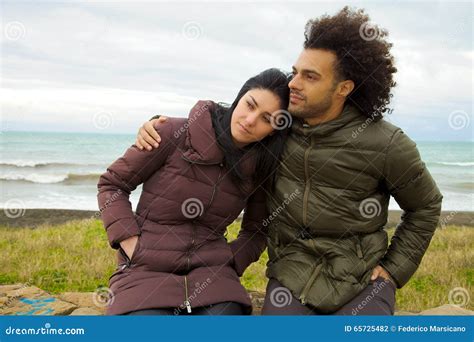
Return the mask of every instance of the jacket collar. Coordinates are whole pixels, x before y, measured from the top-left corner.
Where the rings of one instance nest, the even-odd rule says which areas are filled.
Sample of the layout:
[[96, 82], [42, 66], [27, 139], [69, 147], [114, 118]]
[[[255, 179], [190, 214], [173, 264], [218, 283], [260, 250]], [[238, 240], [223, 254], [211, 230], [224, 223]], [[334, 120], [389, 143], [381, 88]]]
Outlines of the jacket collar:
[[361, 114], [353, 105], [346, 104], [343, 109], [343, 110], [339, 116], [333, 120], [311, 126], [304, 123], [303, 120], [294, 120], [292, 127], [292, 132], [297, 134], [305, 136], [310, 135], [318, 137], [322, 137], [327, 136], [340, 129], [361, 116]]

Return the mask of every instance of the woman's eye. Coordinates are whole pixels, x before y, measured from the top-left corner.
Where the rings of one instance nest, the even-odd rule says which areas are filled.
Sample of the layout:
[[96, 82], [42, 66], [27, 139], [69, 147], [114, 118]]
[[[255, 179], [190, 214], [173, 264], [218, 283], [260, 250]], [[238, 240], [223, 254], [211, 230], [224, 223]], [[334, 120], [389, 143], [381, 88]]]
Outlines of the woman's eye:
[[264, 115], [266, 116], [263, 116], [265, 122], [270, 123], [271, 123], [271, 117], [268, 115]]
[[248, 108], [252, 110], [253, 110], [254, 106], [249, 102], [247, 102]]

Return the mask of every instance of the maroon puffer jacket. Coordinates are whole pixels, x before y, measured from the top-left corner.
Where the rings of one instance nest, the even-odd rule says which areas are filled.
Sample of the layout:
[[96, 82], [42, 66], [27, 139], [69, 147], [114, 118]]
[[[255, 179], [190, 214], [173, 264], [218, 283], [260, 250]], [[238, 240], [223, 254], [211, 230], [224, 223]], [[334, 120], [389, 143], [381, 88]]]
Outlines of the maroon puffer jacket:
[[[118, 249], [118, 269], [110, 278], [110, 288], [113, 294], [106, 314], [121, 314], [137, 310], [169, 307], [184, 310], [226, 301], [240, 302], [251, 313], [251, 301], [239, 279], [248, 265], [258, 259], [265, 247], [266, 232], [262, 223], [266, 216], [264, 192], [259, 187], [256, 191], [248, 182], [242, 191], [231, 181], [230, 174], [223, 164], [223, 153], [217, 143], [210, 116], [215, 104], [210, 101], [199, 101], [192, 109], [188, 119], [169, 118], [166, 122], [155, 126], [163, 139], [160, 147], [150, 152], [140, 150], [134, 145], [125, 152], [124, 156], [115, 161], [100, 178], [98, 185], [98, 200], [103, 222], [112, 248]], [[228, 244], [224, 236], [227, 226], [233, 222], [245, 207], [241, 230], [237, 239]], [[137, 246], [130, 261], [118, 243], [134, 235], [139, 235]], [[143, 190], [134, 215], [128, 194], [143, 182]], [[255, 169], [254, 158], [248, 156], [241, 165], [244, 175], [250, 176]]]

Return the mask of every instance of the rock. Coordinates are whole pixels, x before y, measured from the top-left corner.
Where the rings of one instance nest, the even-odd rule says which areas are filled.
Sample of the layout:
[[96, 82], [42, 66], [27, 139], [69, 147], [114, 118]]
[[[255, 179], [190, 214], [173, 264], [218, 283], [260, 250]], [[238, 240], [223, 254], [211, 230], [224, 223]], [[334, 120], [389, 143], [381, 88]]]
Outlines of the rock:
[[[0, 315], [71, 315], [92, 316], [104, 315], [106, 310], [106, 301], [100, 297], [100, 292], [69, 292], [63, 293], [57, 296], [53, 296], [46, 292], [34, 286], [27, 284], [15, 284], [13, 285], [0, 285]], [[466, 309], [456, 305], [450, 304], [440, 306], [417, 313], [405, 311], [396, 311], [395, 315], [400, 316], [423, 315], [474, 315], [474, 311]], [[261, 311], [264, 303], [265, 293], [256, 291], [248, 291], [253, 305], [253, 315], [261, 315]]]
[[94, 292], [65, 292], [58, 296], [60, 299], [74, 304], [80, 308], [88, 308], [100, 313], [97, 314], [104, 315], [107, 307], [96, 300], [94, 303], [94, 298], [98, 295]]
[[417, 315], [419, 314], [407, 311], [395, 311], [394, 315], [397, 316], [410, 316]]
[[94, 316], [103, 315], [103, 313], [88, 307], [82, 307], [84, 308], [79, 308], [73, 311], [70, 315], [71, 316], [76, 316], [74, 315], [83, 316]]
[[474, 315], [474, 311], [465, 309], [459, 306], [452, 304], [446, 304], [444, 305], [430, 309], [420, 312], [420, 315]]
[[0, 285], [0, 297], [2, 297], [6, 295], [6, 292], [10, 292], [10, 291], [19, 289], [19, 288], [28, 286], [29, 285], [19, 284], [14, 284], [12, 285]]
[[77, 306], [71, 303], [63, 301], [34, 286], [20, 284], [12, 286], [13, 285], [0, 286], [1, 300], [0, 315], [69, 315]]
[[263, 307], [265, 297], [265, 293], [263, 293], [255, 291], [248, 291], [250, 297], [252, 302], [253, 308], [252, 316], [253, 315], [261, 315], [261, 311]]

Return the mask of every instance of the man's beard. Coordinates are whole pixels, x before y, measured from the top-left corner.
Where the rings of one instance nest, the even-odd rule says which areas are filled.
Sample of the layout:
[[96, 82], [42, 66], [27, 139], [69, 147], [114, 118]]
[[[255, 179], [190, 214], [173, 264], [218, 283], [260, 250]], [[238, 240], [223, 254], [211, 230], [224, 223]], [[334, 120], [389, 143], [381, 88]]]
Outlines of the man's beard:
[[331, 94], [327, 94], [329, 95], [322, 101], [318, 103], [310, 104], [306, 104], [303, 106], [297, 106], [293, 107], [291, 103], [289, 105], [288, 110], [293, 116], [304, 119], [310, 118], [314, 118], [319, 117], [325, 114], [332, 105], [333, 101], [332, 100]]

